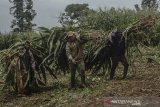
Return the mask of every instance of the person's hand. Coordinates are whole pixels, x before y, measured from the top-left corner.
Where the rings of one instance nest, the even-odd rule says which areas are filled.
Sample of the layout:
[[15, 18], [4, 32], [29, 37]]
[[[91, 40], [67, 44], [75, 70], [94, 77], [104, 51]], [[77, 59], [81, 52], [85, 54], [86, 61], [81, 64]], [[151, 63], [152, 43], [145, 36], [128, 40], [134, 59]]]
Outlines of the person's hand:
[[72, 59], [72, 63], [75, 64], [76, 64], [76, 63], [75, 59]]

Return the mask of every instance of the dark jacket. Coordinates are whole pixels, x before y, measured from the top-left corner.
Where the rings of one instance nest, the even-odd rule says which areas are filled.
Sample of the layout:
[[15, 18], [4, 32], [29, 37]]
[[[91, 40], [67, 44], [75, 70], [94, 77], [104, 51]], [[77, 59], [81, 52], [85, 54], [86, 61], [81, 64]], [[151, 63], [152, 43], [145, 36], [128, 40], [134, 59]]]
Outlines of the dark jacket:
[[112, 42], [112, 52], [111, 57], [117, 57], [125, 55], [125, 38], [123, 35], [121, 38], [116, 35], [117, 34], [113, 32], [111, 36]]
[[27, 71], [32, 69], [33, 71], [35, 68], [35, 61], [32, 53], [30, 49], [26, 50], [26, 51], [23, 56], [23, 60], [25, 67]]

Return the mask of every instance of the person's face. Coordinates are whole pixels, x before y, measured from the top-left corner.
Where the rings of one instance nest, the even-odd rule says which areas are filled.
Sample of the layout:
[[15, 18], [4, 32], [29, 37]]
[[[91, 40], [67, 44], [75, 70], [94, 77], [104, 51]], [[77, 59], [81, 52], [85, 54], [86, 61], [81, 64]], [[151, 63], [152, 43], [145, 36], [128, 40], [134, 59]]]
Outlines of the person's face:
[[122, 37], [122, 32], [118, 32], [117, 35], [118, 33], [118, 37]]
[[30, 45], [27, 43], [25, 43], [24, 46], [25, 49], [29, 49]]
[[75, 41], [76, 39], [75, 34], [72, 34], [74, 35], [69, 38], [71, 42]]

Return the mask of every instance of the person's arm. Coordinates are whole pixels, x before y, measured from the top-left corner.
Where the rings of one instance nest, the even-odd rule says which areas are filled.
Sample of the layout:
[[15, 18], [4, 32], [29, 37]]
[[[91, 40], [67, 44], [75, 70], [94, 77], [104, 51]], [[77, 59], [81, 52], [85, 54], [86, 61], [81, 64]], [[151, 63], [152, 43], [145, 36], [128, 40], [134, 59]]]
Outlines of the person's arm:
[[72, 56], [71, 53], [71, 52], [68, 42], [66, 45], [66, 53], [68, 60], [72, 62], [73, 63], [75, 63], [75, 61]]
[[106, 41], [107, 41], [109, 42], [105, 42], [110, 45], [110, 52], [109, 50], [110, 54], [109, 52], [110, 56], [111, 57], [114, 51], [114, 50], [116, 43], [116, 37], [115, 32], [111, 32], [108, 37]]
[[69, 60], [72, 60], [73, 58], [71, 54], [71, 52], [68, 42], [66, 45], [66, 54]]
[[82, 43], [85, 43], [91, 40], [98, 41], [96, 40], [100, 40], [104, 37], [93, 35], [94, 34], [91, 34], [87, 35], [81, 35], [80, 37], [80, 41], [81, 39]]
[[29, 51], [29, 55], [31, 59], [31, 62], [30, 62], [33, 69], [35, 69], [35, 60], [32, 52], [31, 51], [30, 49]]
[[81, 57], [82, 59], [82, 48], [79, 42], [77, 41], [76, 43], [78, 50], [77, 56], [73, 59], [76, 61], [80, 59]]
[[122, 54], [125, 55], [125, 49], [126, 51], [125, 46], [125, 37], [122, 37], [122, 41], [121, 39], [122, 45]]

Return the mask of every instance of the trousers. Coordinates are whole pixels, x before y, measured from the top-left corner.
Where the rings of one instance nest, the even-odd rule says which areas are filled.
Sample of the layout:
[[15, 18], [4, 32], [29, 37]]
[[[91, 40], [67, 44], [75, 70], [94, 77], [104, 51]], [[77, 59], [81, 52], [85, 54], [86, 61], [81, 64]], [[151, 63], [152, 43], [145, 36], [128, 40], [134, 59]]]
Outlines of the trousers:
[[125, 79], [127, 75], [128, 69], [128, 67], [129, 65], [125, 56], [121, 56], [117, 57], [111, 57], [112, 64], [111, 69], [110, 75], [110, 79], [113, 79], [115, 74], [115, 70], [119, 62], [121, 62], [123, 64], [124, 68], [123, 79]]
[[71, 87], [74, 87], [75, 85], [75, 78], [76, 70], [79, 70], [80, 71], [81, 81], [82, 84], [85, 84], [85, 67], [84, 60], [81, 60], [76, 63], [77, 64], [69, 63], [69, 64], [71, 72], [71, 82], [70, 83]]

